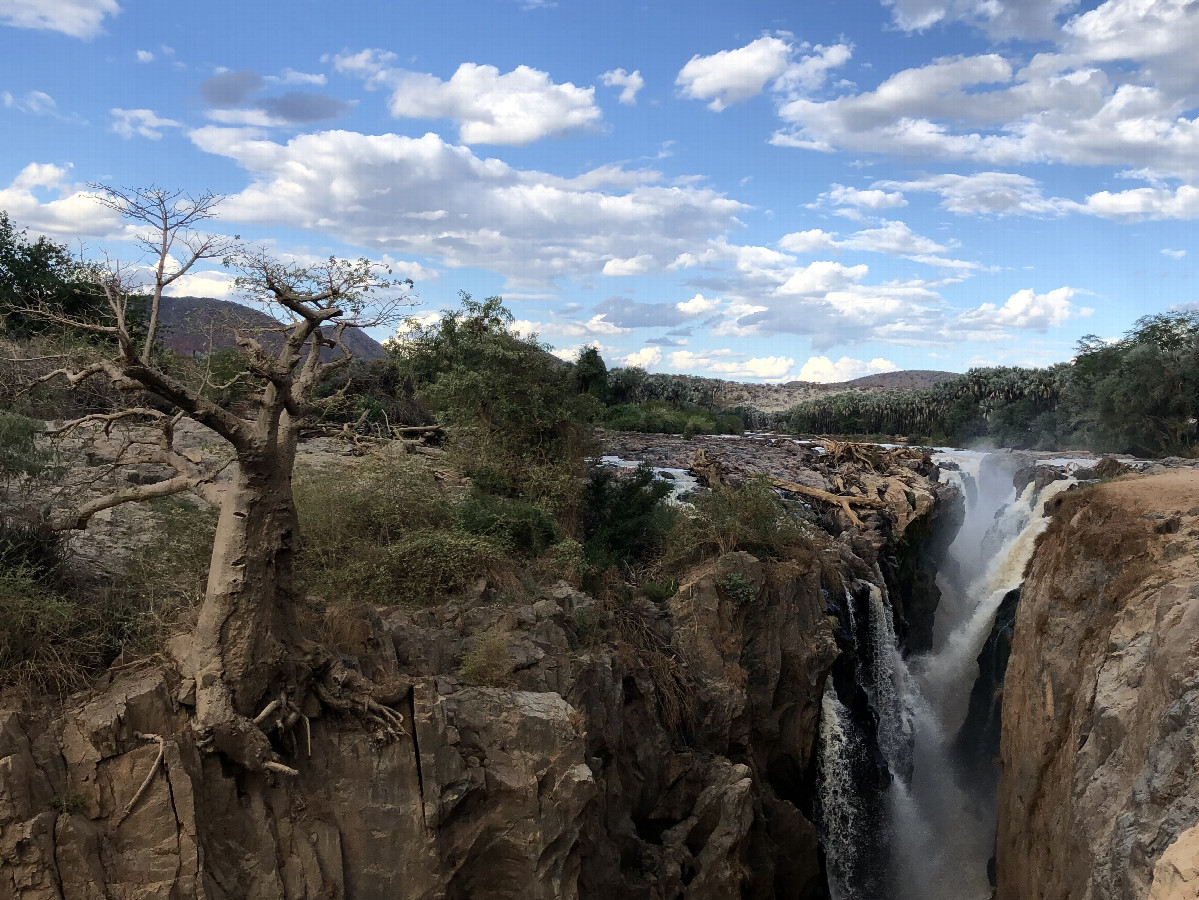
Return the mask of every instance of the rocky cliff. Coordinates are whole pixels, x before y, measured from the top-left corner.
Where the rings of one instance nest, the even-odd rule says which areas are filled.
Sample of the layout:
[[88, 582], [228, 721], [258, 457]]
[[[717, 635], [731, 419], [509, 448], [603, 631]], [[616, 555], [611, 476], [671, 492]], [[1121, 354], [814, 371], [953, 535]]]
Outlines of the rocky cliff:
[[189, 724], [196, 685], [180, 679], [168, 653], [115, 668], [92, 691], [0, 713], [0, 900], [131, 900], [137, 898], [232, 900], [570, 898], [637, 900], [825, 897], [827, 888], [814, 813], [817, 727], [825, 681], [839, 652], [829, 598], [846, 597], [847, 585], [889, 579], [897, 597], [916, 566], [896, 564], [895, 555], [912, 556], [932, 517], [959, 495], [935, 483], [936, 468], [918, 456], [867, 466], [811, 455], [814, 480], [857, 491], [863, 521], [834, 505], [814, 518], [827, 524], [785, 559], [766, 562], [739, 551], [702, 563], [660, 604], [635, 595], [604, 604], [562, 582], [521, 604], [487, 602], [485, 594], [423, 609], [346, 606], [333, 615], [312, 605], [346, 671], [369, 683], [374, 704], [402, 717], [401, 732], [335, 698], [306, 697], [277, 748], [299, 775], [249, 773], [198, 744]]
[[1064, 494], [1052, 524], [1042, 538], [1020, 596], [1003, 696], [997, 871], [999, 900], [1179, 899], [1199, 897], [1199, 619], [1199, 472], [1193, 469], [1119, 480]]

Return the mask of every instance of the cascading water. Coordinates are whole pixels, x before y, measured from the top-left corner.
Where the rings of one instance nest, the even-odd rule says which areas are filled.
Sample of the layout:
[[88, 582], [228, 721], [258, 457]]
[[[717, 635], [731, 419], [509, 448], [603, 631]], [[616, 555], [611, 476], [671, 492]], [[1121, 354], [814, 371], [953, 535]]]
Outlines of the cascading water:
[[[885, 857], [876, 863], [889, 871], [881, 878], [886, 894], [865, 891], [855, 869], [862, 844], [843, 832], [848, 825], [861, 831], [861, 801], [837, 796], [844, 789], [861, 792], [862, 786], [843, 784], [851, 765], [834, 768], [834, 761], [848, 762], [858, 737], [830, 683], [822, 706], [820, 793], [823, 835], [832, 894], [842, 900], [986, 900], [993, 895], [986, 868], [993, 851], [995, 824], [994, 788], [979, 789], [954, 755], [953, 742], [963, 722], [978, 669], [976, 659], [991, 630], [998, 607], [1009, 590], [1018, 587], [1038, 536], [1047, 526], [1045, 503], [1072, 484], [1074, 479], [1055, 481], [1038, 492], [1031, 484], [1016, 498], [1008, 478], [980, 478], [982, 454], [956, 454], [952, 457], [964, 470], [946, 474], [961, 486], [967, 498], [967, 516], [950, 548], [946, 568], [953, 576], [937, 577], [943, 596], [936, 614], [933, 651], [905, 662], [896, 643], [893, 615], [880, 572], [876, 584], [858, 583], [867, 593], [868, 628], [855, 633], [859, 657], [857, 679], [868, 698], [875, 723], [878, 750], [892, 777], [885, 796]], [[854, 602], [847, 593], [850, 616]]]

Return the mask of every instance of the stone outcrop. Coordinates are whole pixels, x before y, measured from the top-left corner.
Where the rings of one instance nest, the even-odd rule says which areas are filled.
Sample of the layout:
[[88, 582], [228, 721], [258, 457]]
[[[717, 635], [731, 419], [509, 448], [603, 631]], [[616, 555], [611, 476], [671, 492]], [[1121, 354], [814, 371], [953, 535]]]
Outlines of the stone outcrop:
[[[806, 477], [877, 498], [863, 529], [833, 521], [779, 562], [734, 552], [695, 566], [670, 598], [656, 603], [634, 594], [602, 603], [562, 582], [521, 603], [493, 603], [492, 591], [429, 608], [322, 607], [313, 600], [300, 617], [320, 625], [343, 666], [371, 684], [374, 700], [404, 717], [400, 737], [372, 730], [370, 718], [299, 697], [300, 723], [272, 734], [275, 749], [299, 775], [249, 772], [199, 744], [192, 724], [197, 688], [165, 655], [123, 665], [92, 690], [60, 703], [0, 711], [0, 900], [313, 900], [317, 898], [674, 900], [823, 898], [827, 889], [814, 813], [818, 719], [826, 680], [840, 653], [830, 599], [845, 597], [846, 585], [902, 578], [896, 554], [906, 535], [915, 561], [928, 523], [950, 497], [918, 455], [894, 471], [817, 471]], [[796, 505], [811, 524], [825, 514]]]
[[1199, 671], [1199, 470], [1123, 479], [1062, 495], [1052, 524], [1041, 539], [1021, 594], [1004, 688], [997, 870], [999, 900], [1113, 900], [1117, 898], [1194, 899], [1199, 881]]

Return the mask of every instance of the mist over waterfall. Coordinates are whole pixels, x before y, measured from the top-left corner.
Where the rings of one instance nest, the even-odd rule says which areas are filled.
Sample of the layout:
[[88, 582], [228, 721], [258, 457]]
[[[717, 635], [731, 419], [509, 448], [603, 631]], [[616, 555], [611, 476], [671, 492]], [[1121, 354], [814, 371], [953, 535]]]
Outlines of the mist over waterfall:
[[[927, 654], [904, 658], [896, 636], [895, 615], [881, 571], [847, 589], [843, 622], [852, 636], [853, 684], [844, 676], [830, 680], [823, 707], [819, 784], [822, 830], [831, 895], [842, 900], [986, 900], [993, 895], [987, 867], [994, 851], [996, 817], [994, 777], [978, 770], [955, 749], [979, 671], [977, 659], [992, 630], [999, 607], [1013, 589], [1018, 589], [1038, 536], [1047, 526], [1046, 503], [1073, 483], [1073, 479], [1055, 481], [1039, 489], [1034, 480], [1016, 497], [1010, 470], [977, 453], [944, 454], [960, 468], [943, 472], [943, 480], [956, 483], [966, 497], [966, 515], [936, 577], [941, 596], [933, 626], [933, 647]], [[862, 765], [853, 765], [853, 756], [873, 756], [880, 778], [861, 777]], [[853, 697], [865, 697], [865, 710], [854, 716]]]

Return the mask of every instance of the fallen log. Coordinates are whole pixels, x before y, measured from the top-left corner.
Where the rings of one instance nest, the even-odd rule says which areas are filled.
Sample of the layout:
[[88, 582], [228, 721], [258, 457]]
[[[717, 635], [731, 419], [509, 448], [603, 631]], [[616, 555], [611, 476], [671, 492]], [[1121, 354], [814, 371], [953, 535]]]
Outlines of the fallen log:
[[865, 496], [845, 495], [835, 494], [779, 478], [771, 478], [772, 483], [776, 488], [831, 504], [840, 506], [855, 527], [862, 527], [863, 523], [853, 511], [850, 505], [872, 508], [883, 508], [888, 505], [883, 501]]

